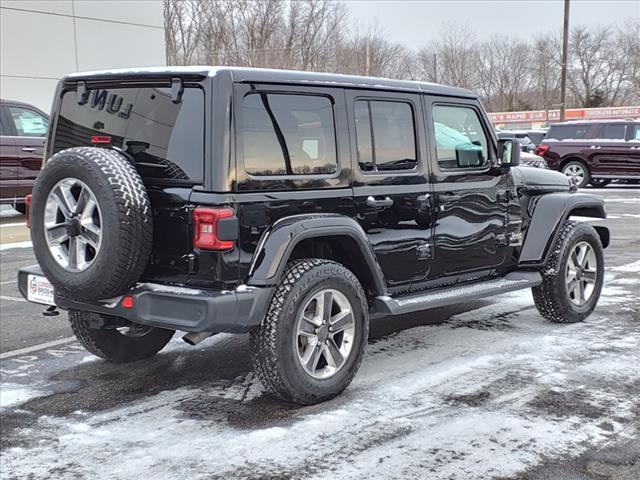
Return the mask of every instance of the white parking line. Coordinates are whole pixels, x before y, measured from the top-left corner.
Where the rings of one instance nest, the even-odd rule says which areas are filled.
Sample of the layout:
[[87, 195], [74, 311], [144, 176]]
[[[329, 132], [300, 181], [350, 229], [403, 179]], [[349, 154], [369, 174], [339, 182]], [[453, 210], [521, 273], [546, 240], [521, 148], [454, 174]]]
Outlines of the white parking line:
[[17, 223], [12, 223], [2, 224], [1, 223], [0, 228], [11, 227], [22, 226], [26, 226], [26, 222], [19, 222]]
[[0, 251], [18, 248], [28, 248], [32, 247], [32, 242], [30, 241], [22, 241], [24, 242], [19, 242], [3, 244], [0, 245]]
[[0, 295], [0, 300], [12, 301], [17, 302], [26, 302], [25, 298], [17, 297], [10, 296]]
[[76, 340], [75, 336], [65, 338], [36, 345], [6, 352], [0, 354], [0, 359], [4, 359], [19, 356], [36, 351], [60, 345], [72, 342]]

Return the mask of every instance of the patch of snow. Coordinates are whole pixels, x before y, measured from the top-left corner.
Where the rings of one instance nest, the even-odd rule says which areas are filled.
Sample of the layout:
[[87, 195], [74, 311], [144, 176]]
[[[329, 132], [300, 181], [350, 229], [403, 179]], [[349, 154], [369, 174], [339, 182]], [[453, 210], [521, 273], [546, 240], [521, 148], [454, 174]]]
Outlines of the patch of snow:
[[615, 267], [610, 267], [609, 270], [616, 272], [629, 272], [640, 273], [640, 260], [627, 264]]
[[146, 282], [148, 283], [137, 283], [136, 286], [137, 288], [146, 289], [156, 292], [167, 293], [171, 293], [185, 295], [200, 295], [203, 293], [202, 290], [184, 287], [181, 287], [168, 284], [161, 284]]
[[24, 385], [11, 383], [2, 383], [0, 386], [0, 408], [6, 408], [21, 404], [31, 399], [43, 395], [39, 392]]

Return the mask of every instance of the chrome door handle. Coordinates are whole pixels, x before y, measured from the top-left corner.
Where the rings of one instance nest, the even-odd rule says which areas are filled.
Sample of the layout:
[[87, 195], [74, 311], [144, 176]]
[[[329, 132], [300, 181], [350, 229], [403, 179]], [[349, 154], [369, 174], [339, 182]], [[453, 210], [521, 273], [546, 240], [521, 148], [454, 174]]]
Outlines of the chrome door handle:
[[25, 152], [35, 152], [36, 149], [33, 147], [23, 147], [21, 150]]
[[601, 146], [593, 145], [589, 148], [592, 149], [599, 149], [603, 148]]
[[366, 205], [370, 207], [388, 207], [392, 206], [394, 202], [392, 198], [386, 197], [383, 199], [377, 199], [372, 196], [368, 196], [366, 201]]
[[640, 146], [633, 146], [635, 147], [630, 147], [631, 150], [640, 150]]

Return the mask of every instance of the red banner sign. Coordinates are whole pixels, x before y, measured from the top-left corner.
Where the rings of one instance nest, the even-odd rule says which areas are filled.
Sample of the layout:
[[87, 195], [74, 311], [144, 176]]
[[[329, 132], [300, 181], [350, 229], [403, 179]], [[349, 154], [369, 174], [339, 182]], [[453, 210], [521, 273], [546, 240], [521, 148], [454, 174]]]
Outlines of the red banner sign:
[[[587, 108], [583, 109], [568, 109], [565, 113], [566, 120], [597, 119], [612, 119], [636, 117], [640, 117], [640, 106], [631, 106], [629, 107]], [[556, 121], [560, 119], [559, 110], [549, 110], [549, 112], [542, 110], [536, 111], [504, 112], [492, 113], [488, 113], [489, 118], [495, 124], [518, 123]]]

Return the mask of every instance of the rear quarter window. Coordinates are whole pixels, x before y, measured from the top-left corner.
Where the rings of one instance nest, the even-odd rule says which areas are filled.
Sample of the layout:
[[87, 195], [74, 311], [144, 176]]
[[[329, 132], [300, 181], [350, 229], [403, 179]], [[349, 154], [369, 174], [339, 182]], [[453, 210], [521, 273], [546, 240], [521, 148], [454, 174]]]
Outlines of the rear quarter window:
[[143, 87], [139, 88], [98, 89], [91, 91], [87, 103], [79, 105], [75, 91], [68, 91], [63, 96], [54, 139], [53, 153], [75, 146], [91, 146], [91, 136], [111, 136], [111, 144], [129, 153], [136, 161], [138, 170], [144, 178], [149, 178], [199, 183], [203, 181], [204, 167], [204, 92], [199, 88], [185, 88], [180, 104], [172, 102], [170, 88]]

